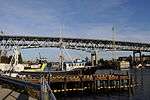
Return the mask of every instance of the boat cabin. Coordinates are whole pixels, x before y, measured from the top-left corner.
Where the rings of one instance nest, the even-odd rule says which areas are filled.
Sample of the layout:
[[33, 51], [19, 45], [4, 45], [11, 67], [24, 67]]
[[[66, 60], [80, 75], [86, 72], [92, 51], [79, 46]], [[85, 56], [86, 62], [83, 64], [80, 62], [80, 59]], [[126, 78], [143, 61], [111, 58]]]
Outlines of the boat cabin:
[[86, 62], [82, 60], [78, 59], [74, 60], [76, 61], [68, 62], [64, 62], [64, 68], [67, 72], [68, 71], [76, 69], [83, 68], [85, 67], [85, 64]]

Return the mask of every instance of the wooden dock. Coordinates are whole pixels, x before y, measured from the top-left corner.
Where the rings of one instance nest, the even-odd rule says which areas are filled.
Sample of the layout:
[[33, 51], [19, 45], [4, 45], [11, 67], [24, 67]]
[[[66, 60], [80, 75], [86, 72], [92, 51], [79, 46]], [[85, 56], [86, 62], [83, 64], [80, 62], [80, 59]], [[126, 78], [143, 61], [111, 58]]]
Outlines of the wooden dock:
[[[108, 93], [111, 91], [117, 91], [119, 92], [124, 91], [128, 91], [129, 94], [131, 94], [135, 85], [135, 84], [133, 76], [129, 75], [128, 73], [124, 74], [120, 74], [108, 73], [106, 74], [102, 74], [84, 75], [52, 75], [52, 76], [49, 74], [44, 75], [45, 78], [48, 82], [50, 84], [51, 90], [50, 92], [52, 92], [56, 94], [60, 94], [75, 93], [93, 93], [104, 92]], [[42, 91], [38, 90], [38, 86], [40, 86], [40, 82], [41, 74], [40, 76], [36, 76], [28, 75], [24, 77], [19, 76], [18, 78], [3, 77], [6, 78], [12, 81], [16, 81], [8, 88], [14, 88], [21, 89], [18, 91], [22, 91], [22, 89], [18, 87], [18, 86], [22, 87], [23, 81], [24, 81], [25, 88], [24, 88], [27, 93], [34, 97], [37, 97], [40, 93]], [[8, 82], [4, 82], [4, 84], [8, 84], [9, 87], [10, 83]], [[37, 87], [36, 91], [34, 88], [36, 88], [33, 86], [37, 86]], [[19, 85], [17, 86], [15, 84], [15, 82]], [[21, 84], [21, 86], [18, 83], [19, 81]], [[31, 86], [27, 86], [28, 83]], [[6, 79], [4, 80], [8, 81]], [[31, 85], [34, 84], [36, 85]], [[30, 84], [31, 83], [33, 84]]]
[[[84, 75], [55, 75], [51, 76], [49, 75], [45, 75], [46, 80], [49, 82], [53, 92], [56, 93], [64, 93], [71, 92], [82, 91], [82, 92], [86, 91], [95, 92], [103, 90], [103, 89], [108, 90], [129, 90], [133, 88], [135, 84], [134, 79], [132, 76], [127, 73], [125, 74], [113, 74], [109, 73], [111, 74], [102, 74]], [[40, 77], [32, 77], [29, 75], [26, 77], [22, 78], [22, 80], [25, 80], [34, 83], [40, 83]]]

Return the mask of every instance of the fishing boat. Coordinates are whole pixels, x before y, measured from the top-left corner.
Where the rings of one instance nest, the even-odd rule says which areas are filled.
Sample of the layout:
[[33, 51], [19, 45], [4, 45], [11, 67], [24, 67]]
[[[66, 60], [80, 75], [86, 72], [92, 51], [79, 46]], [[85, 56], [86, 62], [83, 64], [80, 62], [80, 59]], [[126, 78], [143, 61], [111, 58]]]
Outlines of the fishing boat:
[[75, 61], [71, 61], [63, 62], [63, 66], [61, 67], [64, 67], [59, 69], [61, 70], [54, 70], [50, 72], [53, 74], [94, 74], [96, 72], [97, 68], [96, 66], [90, 66], [86, 64], [88, 63], [84, 60], [78, 59], [73, 60]]
[[[91, 66], [87, 65], [87, 61], [86, 60], [78, 59], [73, 60], [71, 56], [69, 54], [65, 49], [65, 46], [63, 45], [63, 41], [64, 40], [60, 39], [60, 45], [61, 43], [60, 50], [60, 57], [59, 55], [60, 59], [58, 60], [60, 60], [58, 65], [58, 69], [56, 70], [50, 69], [50, 73], [51, 71], [52, 75], [59, 74], [94, 74], [96, 72], [97, 68], [96, 66]], [[64, 58], [64, 54], [65, 52], [70, 60], [68, 61], [64, 61], [65, 57]], [[51, 67], [53, 67], [52, 65]]]
[[27, 65], [29, 66], [24, 67], [24, 70], [20, 72], [22, 73], [20, 74], [29, 74], [27, 73], [33, 74], [37, 74], [41, 73], [43, 74], [47, 74], [51, 73], [51, 75], [58, 75], [62, 74], [60, 75], [67, 74], [94, 74], [97, 69], [97, 67], [88, 66], [86, 65], [86, 61], [78, 59], [77, 59], [73, 61], [69, 61], [63, 62], [63, 66], [62, 67], [64, 68], [54, 69], [52, 68], [51, 64], [48, 63], [44, 60], [45, 61], [41, 60], [37, 60], [40, 62], [36, 63]]

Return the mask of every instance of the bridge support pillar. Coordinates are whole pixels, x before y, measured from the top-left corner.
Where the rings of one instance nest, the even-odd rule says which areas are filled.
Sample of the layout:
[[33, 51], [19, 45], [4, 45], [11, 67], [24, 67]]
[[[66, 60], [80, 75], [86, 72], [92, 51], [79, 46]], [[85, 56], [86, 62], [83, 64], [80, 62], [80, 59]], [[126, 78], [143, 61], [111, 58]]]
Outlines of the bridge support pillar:
[[[142, 61], [142, 56], [141, 51], [133, 51], [133, 66], [136, 66], [138, 61], [141, 63], [142, 63], [143, 59]], [[137, 60], [136, 57], [137, 52], [139, 54], [139, 58]]]
[[92, 52], [91, 53], [91, 60], [92, 66], [94, 66], [98, 64], [97, 57], [97, 53], [98, 52], [94, 51]]

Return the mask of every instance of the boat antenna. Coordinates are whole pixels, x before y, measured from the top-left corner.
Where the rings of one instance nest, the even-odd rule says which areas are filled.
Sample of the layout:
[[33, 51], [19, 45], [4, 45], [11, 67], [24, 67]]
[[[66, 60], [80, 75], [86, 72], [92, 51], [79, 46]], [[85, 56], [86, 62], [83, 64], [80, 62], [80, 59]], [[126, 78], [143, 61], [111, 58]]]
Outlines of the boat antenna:
[[39, 53], [39, 59], [42, 59], [40, 52]]

